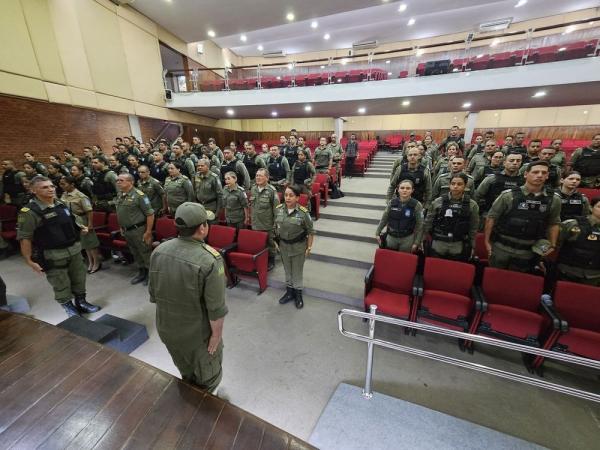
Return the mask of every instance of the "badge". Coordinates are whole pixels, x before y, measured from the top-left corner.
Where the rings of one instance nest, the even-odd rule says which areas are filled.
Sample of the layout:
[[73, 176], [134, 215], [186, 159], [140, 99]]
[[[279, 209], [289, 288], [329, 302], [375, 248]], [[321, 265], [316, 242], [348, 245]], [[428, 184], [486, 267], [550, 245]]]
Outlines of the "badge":
[[448, 208], [445, 213], [445, 217], [453, 217], [453, 213], [452, 209]]
[[405, 213], [405, 217], [411, 217], [411, 210], [406, 210]]
[[587, 240], [593, 241], [597, 241], [598, 240], [598, 236], [592, 233], [593, 234], [588, 235]]
[[582, 203], [583, 202], [579, 199], [575, 199], [577, 200], [569, 200], [569, 204], [577, 205], [581, 205]]
[[148, 197], [143, 197], [143, 202], [147, 205], [151, 204], [150, 203]]
[[547, 205], [543, 204], [541, 206], [540, 204], [539, 211], [543, 213], [546, 212], [547, 208]]
[[526, 202], [522, 202], [521, 204], [520, 202], [517, 209], [522, 210], [528, 210], [529, 208], [528, 204]]

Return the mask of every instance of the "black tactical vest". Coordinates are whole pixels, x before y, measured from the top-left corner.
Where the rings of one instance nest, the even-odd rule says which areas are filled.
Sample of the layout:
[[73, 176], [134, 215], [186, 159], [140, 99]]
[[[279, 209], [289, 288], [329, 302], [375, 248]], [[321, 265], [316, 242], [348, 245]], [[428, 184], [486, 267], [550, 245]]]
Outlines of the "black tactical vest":
[[514, 188], [523, 185], [524, 181], [523, 177], [518, 175], [514, 176], [510, 176], [502, 173], [499, 173], [494, 176], [494, 180], [488, 190], [487, 194], [485, 198], [484, 211], [488, 211], [491, 207], [496, 198], [505, 190]]
[[308, 165], [307, 161], [303, 163], [298, 163], [295, 168], [293, 174], [293, 178], [294, 184], [296, 184], [303, 185], [305, 180], [309, 177]]
[[160, 164], [162, 165], [153, 164], [149, 167], [149, 171], [151, 176], [156, 179], [162, 184], [164, 184], [164, 182], [168, 174], [167, 171], [167, 163]]
[[433, 239], [442, 240], [446, 242], [455, 242], [467, 240], [470, 228], [471, 213], [470, 212], [470, 199], [466, 194], [461, 203], [451, 202], [447, 194], [443, 199], [441, 207], [438, 211], [433, 221], [432, 234]]
[[228, 162], [224, 161], [220, 168], [221, 178], [221, 182], [224, 187], [225, 185], [225, 173], [232, 172], [236, 173], [238, 185], [243, 186], [245, 182], [243, 173], [237, 171], [236, 169], [238, 160], [235, 158]]
[[286, 173], [285, 168], [282, 163], [283, 157], [280, 156], [279, 158], [274, 158], [270, 156], [268, 164], [269, 175], [270, 181], [280, 181], [286, 177]]
[[538, 197], [528, 196], [526, 197], [520, 188], [512, 188], [513, 200], [511, 209], [498, 220], [497, 231], [501, 234], [509, 236], [514, 238], [526, 240], [536, 240], [544, 238], [546, 234], [547, 222], [553, 197], [553, 194], [536, 196]]
[[33, 244], [38, 247], [44, 250], [57, 249], [61, 249], [69, 247], [79, 240], [79, 232], [75, 223], [74, 217], [67, 206], [62, 203], [58, 202], [53, 206], [42, 211], [38, 204], [32, 201], [27, 205], [42, 221], [40, 226], [35, 230], [33, 238]]
[[256, 162], [257, 155], [252, 156], [254, 157], [249, 157], [248, 155], [244, 155], [243, 159], [242, 160], [244, 165], [245, 165], [251, 179], [253, 180], [259, 167]]
[[400, 170], [400, 174], [398, 178], [398, 182], [393, 190], [396, 190], [398, 185], [405, 180], [411, 180], [414, 186], [413, 198], [421, 202], [424, 202], [425, 188], [426, 183], [425, 178], [425, 169], [420, 163], [416, 170], [412, 171], [408, 169], [408, 163], [403, 163]]
[[15, 170], [11, 170], [9, 171], [5, 171], [2, 176], [3, 188], [4, 192], [10, 195], [11, 199], [13, 199], [20, 194], [25, 192], [23, 187], [20, 183], [16, 181], [16, 177], [17, 171]]
[[573, 170], [578, 172], [584, 177], [596, 176], [600, 175], [600, 150], [595, 150], [587, 147], [583, 149], [581, 156], [575, 161], [575, 162], [572, 166]]
[[562, 221], [578, 217], [583, 216], [588, 212], [584, 210], [584, 199], [583, 195], [579, 192], [575, 192], [571, 195], [567, 195], [563, 193], [559, 188], [556, 191], [560, 197], [561, 201], [561, 212], [560, 216]]
[[298, 147], [294, 147], [286, 146], [284, 148], [283, 146], [283, 151], [282, 156], [285, 156], [291, 168], [294, 164], [296, 162], [298, 158], [297, 154], [298, 150]]
[[93, 186], [92, 187], [92, 191], [95, 197], [100, 200], [109, 200], [113, 199], [116, 195], [116, 191], [112, 183], [106, 180], [106, 175], [109, 171], [109, 169], [106, 169], [100, 172], [94, 172], [92, 175]]
[[581, 230], [576, 241], [565, 241], [560, 250], [558, 262], [567, 265], [590, 270], [600, 270], [600, 231], [594, 231], [592, 225], [586, 217], [577, 217], [576, 219]]
[[416, 214], [415, 209], [417, 205], [417, 201], [412, 198], [404, 205], [403, 205], [398, 197], [394, 197], [391, 201], [387, 227], [390, 234], [395, 237], [405, 237], [414, 233], [416, 222]]

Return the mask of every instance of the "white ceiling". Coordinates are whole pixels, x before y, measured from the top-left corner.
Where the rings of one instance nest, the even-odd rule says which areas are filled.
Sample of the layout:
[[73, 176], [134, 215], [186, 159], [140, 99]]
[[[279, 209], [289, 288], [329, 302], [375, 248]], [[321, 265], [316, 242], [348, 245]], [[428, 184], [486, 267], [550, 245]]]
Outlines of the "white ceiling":
[[[353, 42], [376, 40], [382, 43], [418, 39], [476, 29], [479, 23], [509, 17], [516, 22], [600, 6], [598, 0], [529, 0], [523, 7], [515, 8], [516, 0], [412, 0], [384, 2], [380, 0], [254, 0], [248, 4], [231, 0], [135, 0], [132, 6], [187, 42], [207, 40], [206, 30], [213, 29], [217, 34], [214, 42], [222, 48], [229, 48], [240, 56], [259, 56], [263, 53], [256, 48], [261, 44], [265, 51], [283, 51], [290, 54], [352, 47]], [[289, 24], [284, 16], [290, 11], [295, 14], [296, 20]], [[399, 3], [407, 4], [406, 12], [398, 12]], [[311, 29], [310, 22], [317, 19], [319, 25], [317, 29]], [[241, 32], [247, 36], [247, 43], [240, 42]], [[407, 21], [413, 17], [417, 23], [408, 27]], [[328, 41], [323, 39], [325, 32], [332, 36]]]

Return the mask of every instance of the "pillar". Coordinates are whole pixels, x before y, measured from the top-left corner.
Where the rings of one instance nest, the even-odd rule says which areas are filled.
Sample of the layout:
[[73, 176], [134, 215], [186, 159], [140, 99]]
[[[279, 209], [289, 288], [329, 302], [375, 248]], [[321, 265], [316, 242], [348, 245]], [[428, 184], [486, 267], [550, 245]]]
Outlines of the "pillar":
[[474, 131], [477, 122], [478, 114], [477, 112], [469, 112], [465, 124], [465, 130], [464, 139], [465, 143], [470, 143], [472, 139]]
[[340, 142], [343, 136], [344, 126], [344, 120], [341, 118], [335, 118], [334, 125], [334, 131], [338, 138], [338, 142]]
[[[138, 141], [143, 142], [142, 136], [141, 129], [138, 116], [133, 115], [128, 115], [128, 119], [130, 128], [131, 135], [137, 137]], [[150, 136], [152, 137], [147, 137], [147, 139], [154, 138], [154, 136]]]

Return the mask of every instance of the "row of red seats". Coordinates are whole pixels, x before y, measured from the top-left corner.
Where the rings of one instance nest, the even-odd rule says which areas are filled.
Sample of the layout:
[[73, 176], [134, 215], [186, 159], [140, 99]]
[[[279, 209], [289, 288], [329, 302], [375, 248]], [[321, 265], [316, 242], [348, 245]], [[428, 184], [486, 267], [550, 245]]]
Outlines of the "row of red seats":
[[4, 205], [0, 205], [0, 235], [4, 240], [8, 242], [17, 240], [16, 239], [17, 232], [16, 231], [18, 210], [16, 206], [7, 204], [2, 204]]
[[[531, 346], [565, 352], [584, 357], [600, 360], [600, 288], [560, 281], [556, 285], [553, 302], [554, 306], [541, 301], [544, 288], [544, 277], [486, 267], [483, 272], [481, 283], [475, 285], [476, 267], [472, 264], [436, 258], [425, 258], [422, 274], [418, 273], [419, 259], [417, 255], [382, 249], [377, 249], [373, 265], [365, 277], [364, 305], [367, 312], [371, 305], [377, 305], [378, 312], [410, 321], [430, 324], [454, 330], [489, 336], [499, 339]], [[543, 362], [543, 358], [535, 358], [529, 368], [539, 368]], [[472, 342], [461, 342], [463, 346], [472, 347]], [[511, 290], [506, 290], [507, 280], [510, 280]]]

